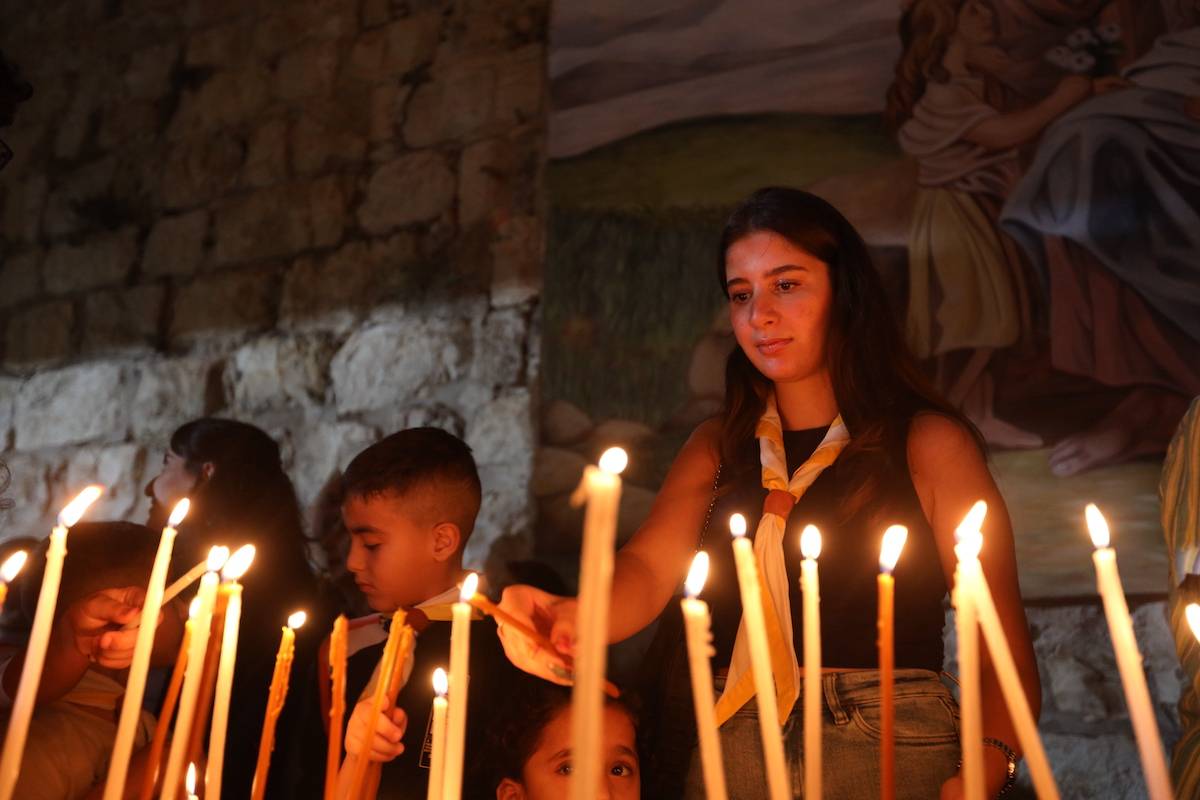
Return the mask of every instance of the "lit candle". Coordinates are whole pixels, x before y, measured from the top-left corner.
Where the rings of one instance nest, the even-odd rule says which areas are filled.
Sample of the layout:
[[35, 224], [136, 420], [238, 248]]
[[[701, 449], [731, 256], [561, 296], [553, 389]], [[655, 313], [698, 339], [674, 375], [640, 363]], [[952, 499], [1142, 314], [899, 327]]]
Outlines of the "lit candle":
[[958, 644], [960, 699], [960, 725], [963, 781], [966, 800], [984, 800], [984, 791], [981, 686], [977, 615], [975, 601], [979, 576], [978, 557], [983, 538], [978, 534], [986, 511], [986, 504], [980, 500], [971, 509], [957, 530], [955, 551], [957, 556], [953, 601], [956, 612], [956, 629]]
[[[189, 762], [185, 779], [185, 787], [187, 796], [187, 800], [198, 800], [197, 796], [195, 792], [196, 786], [196, 766], [194, 762]], [[213, 797], [221, 796], [218, 794]]]
[[880, 557], [880, 572], [877, 579], [878, 611], [877, 625], [881, 698], [880, 712], [881, 748], [881, 800], [893, 800], [895, 796], [894, 678], [894, 584], [893, 571], [907, 539], [907, 527], [894, 525], [885, 530]]
[[350, 759], [349, 798], [361, 798], [369, 759], [369, 742], [375, 731], [386, 700], [389, 678], [393, 671], [398, 652], [401, 632], [406, 615], [404, 609], [397, 609], [393, 614], [388, 636], [376, 674], [371, 706], [366, 719], [364, 745], [364, 751], [354, 758]]
[[757, 710], [770, 798], [774, 800], [788, 800], [791, 796], [777, 707], [757, 564], [751, 541], [746, 538], [746, 519], [740, 514], [733, 514], [729, 521], [743, 611], [743, 617], [750, 653], [752, 674], [757, 700]]
[[443, 800], [459, 800], [461, 794], [469, 679], [469, 653], [472, 607], [468, 601], [475, 593], [478, 585], [478, 575], [471, 573], [464, 579], [460, 593], [460, 600], [452, 606], [452, 618], [448, 706], [447, 715], [446, 749], [442, 795]]
[[2, 612], [7, 596], [9, 583], [13, 580], [23, 567], [27, 559], [27, 553], [22, 549], [11, 554], [0, 567], [0, 603], [0, 612]]
[[822, 765], [821, 710], [822, 706], [819, 589], [817, 562], [821, 549], [821, 534], [815, 526], [807, 525], [802, 532], [800, 544], [803, 557], [801, 568], [802, 607], [804, 631], [803, 642], [804, 658], [804, 731], [805, 798], [820, 798], [822, 790]]
[[171, 584], [165, 589], [162, 604], [168, 603], [185, 590], [193, 583], [200, 579], [204, 573], [208, 571], [208, 562], [207, 559], [193, 566], [191, 569]]
[[189, 617], [185, 624], [180, 647], [149, 750], [144, 771], [142, 790], [138, 800], [151, 800], [168, 731], [181, 691], [195, 620], [199, 613], [199, 598], [195, 597], [189, 607]]
[[710, 659], [712, 655], [710, 615], [708, 605], [698, 598], [706, 579], [709, 566], [708, 553], [701, 551], [694, 557], [685, 584], [686, 597], [680, 602], [685, 626], [694, 707], [707, 800], [725, 800], [727, 793], [717, 726]]
[[[394, 709], [400, 691], [404, 684], [404, 673], [410, 659], [415, 642], [415, 631], [406, 622], [406, 617], [401, 615], [398, 619], [394, 617], [394, 624], [400, 628], [400, 635], [392, 670], [386, 686], [386, 707]], [[382, 762], [371, 762], [367, 768], [363, 797], [372, 798], [377, 796], [382, 774]]]
[[326, 769], [325, 800], [334, 800], [336, 796], [337, 777], [341, 756], [342, 729], [344, 724], [345, 704], [348, 624], [346, 615], [339, 615], [335, 621], [330, 639], [329, 660], [331, 671], [331, 706]]
[[229, 707], [232, 689], [239, 635], [243, 588], [239, 581], [249, 568], [255, 556], [255, 546], [247, 544], [232, 555], [221, 573], [226, 583], [222, 588], [228, 595], [225, 614], [219, 665], [217, 674], [205, 782], [205, 797], [220, 798], [223, 773], [223, 762], [227, 732]]
[[[588, 465], [578, 488], [570, 499], [574, 505], [586, 504], [580, 566], [575, 672], [571, 708], [571, 737], [574, 767], [570, 788], [570, 800], [591, 800], [597, 792], [601, 778], [604, 692], [614, 551], [622, 482], [620, 476], [628, 462], [627, 453], [615, 446], [603, 452], [598, 466]], [[453, 714], [454, 695], [451, 694], [451, 710]], [[447, 795], [446, 800], [457, 800]]]
[[436, 696], [433, 701], [431, 755], [427, 800], [441, 800], [444, 780], [447, 718], [447, 702], [448, 680], [446, 672], [440, 667], [433, 672], [433, 684]]
[[286, 627], [282, 628], [280, 644], [277, 652], [276, 665], [269, 691], [257, 762], [252, 787], [252, 800], [262, 800], [267, 782], [276, 726], [280, 714], [286, 701], [289, 683], [290, 671], [294, 655], [295, 631], [305, 623], [307, 616], [304, 611], [297, 611], [289, 616]]
[[1194, 636], [1200, 643], [1200, 604], [1194, 603], [1190, 603], [1185, 608], [1185, 617]]
[[225, 546], [212, 547], [205, 565], [209, 568], [201, 579], [198, 594], [199, 604], [198, 611], [194, 619], [190, 646], [176, 721], [175, 732], [169, 753], [160, 795], [161, 800], [176, 800], [184, 770], [184, 761], [196, 708], [210, 632], [212, 616], [218, 590], [219, 578], [218, 572], [228, 559], [229, 551]]
[[86, 510], [104, 491], [101, 486], [88, 486], [59, 513], [57, 525], [50, 535], [45, 568], [33, 624], [26, 647], [25, 661], [9, 718], [2, 757], [0, 761], [0, 800], [11, 800], [18, 779], [30, 722], [43, 669], [47, 647], [54, 619], [66, 550], [66, 541], [69, 528], [78, 521]]
[[[978, 553], [982, 546], [982, 533], [977, 528], [973, 531], [963, 530], [959, 539], [978, 538], [978, 544], [972, 542], [963, 549], [964, 569], [974, 577], [976, 592], [974, 600], [978, 622], [988, 648], [999, 685], [1005, 698], [1008, 712], [1029, 769], [1036, 794], [1043, 800], [1058, 800], [1059, 792], [1047, 759], [1030, 706], [987, 582], [978, 559], [969, 557], [972, 551]], [[982, 515], [977, 515], [977, 521], [982, 525]], [[986, 512], [986, 503], [981, 508]]]
[[1141, 655], [1138, 649], [1123, 589], [1120, 581], [1114, 549], [1109, 546], [1110, 538], [1108, 526], [1102, 514], [1094, 504], [1086, 506], [1086, 519], [1095, 549], [1093, 555], [1099, 593], [1102, 599], [1143, 768], [1149, 797], [1153, 800], [1165, 800], [1171, 797], [1171, 787], [1162, 744], [1144, 674]]
[[135, 736], [141, 715], [142, 703], [167, 575], [178, 526], [186, 515], [190, 505], [186, 498], [176, 504], [160, 537], [160, 542], [147, 587], [132, 658], [103, 796], [105, 800], [119, 800], [123, 795]]

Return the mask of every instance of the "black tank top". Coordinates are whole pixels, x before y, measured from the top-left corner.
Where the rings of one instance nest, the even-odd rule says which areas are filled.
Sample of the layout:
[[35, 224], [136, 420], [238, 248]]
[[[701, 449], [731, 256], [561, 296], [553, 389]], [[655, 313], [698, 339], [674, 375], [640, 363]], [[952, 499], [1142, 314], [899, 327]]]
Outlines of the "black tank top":
[[[883, 530], [892, 523], [908, 526], [908, 540], [895, 571], [895, 667], [942, 670], [944, 608], [947, 586], [932, 532], [914, 488], [908, 468], [906, 442], [897, 442], [878, 457], [884, 474], [881, 497], [847, 522], [838, 523], [838, 509], [850, 487], [847, 472], [837, 461], [819, 476], [793, 509], [788, 521], [784, 542], [795, 648], [799, 662], [803, 663], [799, 536], [805, 525], [814, 523], [822, 532], [822, 550], [819, 560], [822, 661], [827, 668], [878, 668], [876, 637], [878, 559]], [[749, 442], [734, 464], [723, 464], [720, 485], [703, 545], [712, 559], [704, 596], [712, 609], [714, 667], [728, 666], [741, 613], [741, 605], [728, 529], [728, 518], [737, 511], [745, 515], [751, 537], [756, 528], [766, 493], [761, 485], [757, 441]], [[807, 460], [823, 438], [828, 428], [784, 432], [789, 473]]]

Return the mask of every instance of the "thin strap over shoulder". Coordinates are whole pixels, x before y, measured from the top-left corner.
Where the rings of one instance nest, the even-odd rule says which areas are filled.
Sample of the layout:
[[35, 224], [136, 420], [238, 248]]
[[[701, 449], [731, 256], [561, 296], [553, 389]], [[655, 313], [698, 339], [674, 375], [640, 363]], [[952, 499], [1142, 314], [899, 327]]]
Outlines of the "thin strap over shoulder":
[[723, 462], [719, 462], [714, 479], [711, 494], [710, 501], [702, 528], [697, 548], [699, 550], [703, 549], [706, 537], [717, 498], [722, 472]]

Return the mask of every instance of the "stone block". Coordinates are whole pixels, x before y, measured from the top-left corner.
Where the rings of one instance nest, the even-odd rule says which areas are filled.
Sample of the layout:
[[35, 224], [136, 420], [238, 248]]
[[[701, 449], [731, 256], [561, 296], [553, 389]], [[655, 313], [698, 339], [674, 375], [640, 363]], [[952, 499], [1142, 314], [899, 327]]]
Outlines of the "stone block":
[[483, 568], [494, 543], [503, 538], [510, 537], [526, 538], [533, 524], [533, 507], [529, 496], [528, 487], [504, 468], [484, 467], [479, 470], [483, 492], [480, 512], [464, 553], [464, 565], [476, 569]]
[[220, 369], [220, 362], [197, 357], [149, 361], [139, 366], [130, 414], [133, 432], [138, 439], [164, 441], [180, 424], [218, 410], [221, 403], [209, 403], [210, 380], [209, 375], [213, 369]]
[[255, 128], [250, 138], [244, 166], [242, 172], [242, 180], [247, 186], [262, 187], [276, 184], [288, 179], [288, 150], [289, 128], [286, 119], [271, 119]]
[[33, 249], [0, 257], [0, 308], [18, 306], [22, 305], [37, 295], [39, 288], [41, 267], [45, 254], [41, 249]]
[[274, 12], [261, 18], [256, 26], [254, 36], [254, 47], [260, 53], [268, 56], [275, 55], [294, 48], [306, 42], [337, 38], [354, 34], [356, 26], [356, 3], [330, 2], [326, 0], [294, 0], [294, 2], [273, 5]]
[[216, 211], [214, 256], [217, 264], [225, 264], [291, 255], [308, 248], [312, 241], [312, 234], [308, 193], [305, 186], [282, 185], [264, 189], [220, 203]]
[[411, 92], [411, 86], [392, 83], [385, 83], [372, 88], [370, 96], [370, 113], [367, 131], [369, 141], [376, 143], [385, 142], [392, 143], [397, 137], [398, 127], [402, 120], [402, 110]]
[[630, 451], [642, 443], [654, 437], [655, 433], [653, 429], [642, 423], [630, 420], [610, 419], [599, 424], [592, 431], [587, 441], [586, 450], [597, 456], [610, 447], [620, 446]]
[[488, 128], [493, 118], [493, 100], [496, 92], [497, 76], [490, 64], [461, 65], [434, 72], [432, 80], [415, 88], [406, 108], [403, 136], [405, 143], [411, 148], [422, 148], [452, 142], [466, 141], [481, 136]]
[[317, 247], [332, 247], [340, 242], [347, 223], [348, 213], [348, 197], [352, 191], [346, 179], [339, 175], [331, 175], [314, 182], [309, 188], [309, 210], [312, 226], [312, 246]]
[[577, 406], [559, 398], [545, 405], [542, 412], [541, 423], [541, 431], [544, 441], [560, 447], [577, 444], [587, 437], [593, 428], [593, 423], [589, 415]]
[[156, 101], [146, 100], [134, 101], [110, 105], [98, 111], [99, 127], [96, 138], [96, 143], [101, 149], [110, 150], [125, 146], [150, 144], [158, 135], [160, 124], [160, 113]]
[[241, 140], [224, 132], [185, 138], [170, 148], [164, 169], [161, 190], [164, 201], [169, 208], [176, 209], [188, 208], [207, 203], [219, 197], [236, 184], [242, 168], [245, 154]]
[[275, 74], [275, 92], [281, 99], [293, 101], [316, 95], [327, 95], [332, 91], [337, 74], [340, 47], [338, 41], [317, 41], [299, 47], [286, 53], [280, 58]]
[[242, 66], [216, 73], [194, 90], [185, 92], [177, 110], [168, 127], [168, 137], [177, 140], [191, 135], [242, 126], [251, 121], [265, 109], [271, 98], [271, 75], [264, 65], [244, 62]]
[[160, 218], [150, 232], [144, 248], [141, 269], [144, 274], [153, 276], [164, 275], [190, 275], [198, 270], [203, 260], [205, 244], [208, 232], [209, 216], [206, 210], [197, 210], [186, 214]]
[[4, 357], [5, 364], [17, 366], [37, 366], [61, 361], [72, 353], [72, 330], [74, 323], [74, 310], [71, 302], [59, 301], [33, 305], [11, 316], [7, 324]]
[[331, 367], [335, 404], [340, 415], [410, 403], [432, 385], [448, 383], [460, 377], [470, 357], [471, 333], [469, 323], [455, 318], [452, 310], [446, 309], [434, 314], [410, 312], [400, 320], [367, 325], [355, 332], [335, 355]]
[[530, 488], [534, 496], [538, 498], [572, 492], [578, 485], [588, 462], [575, 451], [553, 447], [542, 447], [537, 450], [534, 460], [534, 465]]
[[[0, 208], [0, 221], [4, 237], [13, 242], [35, 243], [38, 239], [43, 212], [47, 203], [48, 185], [46, 175], [39, 173], [25, 176], [18, 182], [13, 182], [5, 187], [4, 202]], [[13, 138], [6, 135], [6, 140]]]
[[127, 289], [90, 293], [85, 300], [82, 345], [84, 354], [138, 350], [151, 350], [159, 343], [160, 329], [165, 290], [162, 285], [142, 285]]
[[[3, 496], [13, 501], [13, 507], [6, 512], [0, 512], [0, 532], [5, 540], [22, 536], [31, 536], [40, 539], [44, 538], [52, 526], [53, 514], [50, 508], [50, 465], [45, 458], [33, 454], [5, 453], [3, 459], [9, 469], [11, 482]], [[54, 501], [65, 502], [70, 499], [56, 495]]]
[[322, 404], [328, 382], [328, 366], [333, 354], [332, 343], [325, 336], [266, 336], [238, 348], [226, 364], [225, 383], [234, 411], [252, 413], [290, 407], [308, 407]]
[[42, 226], [45, 233], [53, 237], [70, 236], [81, 232], [91, 223], [80, 211], [93, 204], [107, 202], [113, 186], [117, 164], [113, 157], [107, 157], [83, 166], [67, 176], [46, 199]]
[[489, 312], [479, 329], [479, 336], [476, 347], [477, 356], [472, 368], [473, 379], [483, 384], [503, 386], [517, 385], [523, 382], [526, 357], [529, 346], [529, 326], [525, 313], [515, 309], [502, 309]]
[[1067, 791], [1066, 796], [1076, 798], [1103, 798], [1107, 800], [1140, 800], [1147, 797], [1136, 744], [1131, 734], [1093, 730], [1058, 734], [1043, 731], [1043, 742], [1058, 785]]
[[459, 171], [459, 206], [458, 217], [460, 226], [464, 228], [479, 224], [502, 220], [511, 215], [512, 199], [511, 183], [514, 166], [514, 152], [510, 142], [500, 138], [491, 138], [470, 145], [463, 150]]
[[53, 293], [64, 293], [120, 284], [128, 277], [138, 251], [138, 230], [133, 227], [127, 227], [117, 232], [96, 236], [79, 245], [61, 244], [50, 249], [43, 267], [46, 289]]
[[19, 451], [96, 441], [112, 441], [124, 438], [129, 425], [129, 379], [121, 365], [107, 362], [92, 362], [62, 369], [36, 373], [23, 383], [17, 395], [15, 413], [15, 446]]
[[221, 67], [240, 60], [250, 50], [252, 39], [252, 25], [246, 20], [234, 20], [199, 30], [191, 35], [187, 42], [184, 60], [188, 67]]
[[167, 94], [171, 87], [172, 74], [179, 60], [180, 48], [178, 42], [169, 41], [143, 49], [133, 54], [124, 76], [124, 85], [130, 97], [140, 100], [156, 100]]
[[178, 289], [170, 325], [171, 340], [190, 339], [202, 333], [227, 333], [264, 329], [273, 324], [276, 294], [275, 277], [273, 272], [261, 269], [220, 273], [197, 280]]
[[498, 126], [505, 128], [522, 125], [540, 119], [544, 114], [548, 80], [545, 50], [542, 44], [528, 46], [508, 56], [499, 70], [494, 101], [493, 118]]
[[377, 235], [401, 226], [432, 220], [449, 210], [454, 200], [456, 181], [453, 171], [439, 154], [432, 152], [417, 152], [400, 157], [377, 168], [370, 178], [365, 199], [358, 212], [359, 222], [366, 231]]
[[0, 452], [7, 451], [10, 447], [16, 397], [22, 381], [15, 378], [0, 377]]
[[544, 252], [543, 225], [537, 218], [530, 216], [516, 216], [502, 223], [491, 246], [492, 268], [491, 303], [496, 307], [525, 304], [540, 295], [542, 281], [542, 268]]
[[294, 125], [291, 132], [291, 146], [292, 162], [297, 175], [307, 175], [324, 172], [336, 167], [355, 167], [361, 164], [366, 152], [366, 140], [356, 132], [345, 127], [342, 121], [330, 118], [316, 118], [311, 115], [303, 115]]
[[105, 487], [106, 491], [89, 510], [89, 519], [138, 519], [145, 515], [133, 513], [144, 501], [147, 507], [149, 502], [145, 497], [141, 480], [145, 471], [147, 454], [143, 446], [128, 443], [109, 446], [77, 448], [69, 459], [63, 484], [70, 491], [95, 482]]
[[508, 465], [529, 475], [532, 467], [531, 461], [534, 445], [532, 418], [533, 413], [529, 390], [521, 388], [506, 391], [478, 411], [473, 417], [469, 418], [465, 440], [472, 449], [476, 462], [481, 465]]
[[338, 328], [347, 326], [366, 309], [394, 299], [404, 280], [405, 272], [417, 258], [415, 241], [409, 234], [401, 233], [385, 239], [351, 242], [325, 257], [305, 257], [296, 261], [289, 270], [284, 283], [282, 317], [288, 324], [318, 323]]
[[402, 76], [421, 65], [430, 63], [433, 59], [442, 27], [442, 15], [438, 10], [420, 12], [367, 32], [357, 38], [348, 58], [347, 71], [350, 76], [366, 82], [379, 83]]
[[379, 438], [379, 433], [375, 428], [355, 422], [320, 422], [303, 426], [294, 432], [294, 451], [293, 466], [290, 472], [302, 505], [310, 504], [331, 479], [345, 469], [352, 458]]

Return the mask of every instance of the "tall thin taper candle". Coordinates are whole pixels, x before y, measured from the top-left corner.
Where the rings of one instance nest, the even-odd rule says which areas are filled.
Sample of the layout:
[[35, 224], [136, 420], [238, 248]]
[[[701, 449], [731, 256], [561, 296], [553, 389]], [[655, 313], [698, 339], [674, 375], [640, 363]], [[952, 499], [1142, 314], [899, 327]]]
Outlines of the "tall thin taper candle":
[[161, 800], [177, 800], [182, 784], [185, 766], [185, 759], [198, 697], [210, 632], [211, 620], [219, 583], [219, 571], [230, 555], [227, 547], [218, 546], [211, 548], [207, 562], [209, 569], [201, 579], [198, 593], [199, 603], [198, 613], [193, 621], [194, 626], [172, 741], [164, 774], [160, 795]]
[[178, 526], [186, 516], [190, 503], [186, 498], [176, 504], [161, 534], [159, 546], [146, 591], [123, 701], [103, 796], [105, 800], [119, 800], [123, 795], [136, 732], [141, 715], [142, 703], [166, 580]]
[[742, 606], [742, 612], [747, 634], [756, 701], [770, 800], [788, 800], [791, 795], [777, 706], [757, 565], [752, 543], [746, 536], [746, 519], [740, 514], [733, 514], [729, 522]]
[[803, 558], [801, 565], [801, 579], [804, 631], [803, 639], [804, 657], [804, 747], [805, 797], [818, 800], [822, 792], [822, 747], [821, 728], [822, 706], [820, 617], [819, 606], [819, 582], [817, 562], [821, 549], [821, 535], [815, 526], [808, 524], [801, 533], [801, 546]]
[[27, 552], [22, 549], [11, 554], [0, 567], [0, 612], [2, 612], [8, 594], [8, 586], [24, 566], [27, 560]]
[[439, 666], [433, 673], [433, 684], [435, 692], [432, 711], [431, 748], [431, 756], [427, 800], [441, 800], [444, 782], [447, 718], [448, 700], [447, 702], [448, 680], [446, 672]]
[[1150, 800], [1168, 800], [1172, 792], [1161, 739], [1157, 725], [1127, 604], [1118, 571], [1114, 549], [1109, 546], [1110, 537], [1107, 522], [1094, 503], [1086, 506], [1086, 519], [1095, 548], [1093, 555], [1099, 593], [1102, 599], [1142, 765]]
[[167, 734], [172, 721], [182, 687], [195, 619], [199, 612], [199, 598], [195, 597], [190, 604], [188, 619], [185, 623], [181, 642], [163, 703], [148, 752], [143, 771], [143, 782], [139, 800], [151, 800], [160, 765]]
[[331, 702], [328, 741], [325, 791], [324, 800], [335, 800], [338, 772], [341, 760], [342, 742], [342, 728], [344, 724], [346, 681], [348, 622], [345, 615], [339, 615], [335, 621], [330, 639], [329, 656], [331, 679]]
[[265, 711], [257, 762], [252, 784], [251, 794], [252, 800], [262, 800], [267, 786], [271, 756], [274, 746], [276, 724], [285, 703], [289, 687], [290, 673], [294, 657], [295, 631], [306, 622], [307, 614], [303, 611], [297, 611], [289, 616], [286, 626], [282, 629], [280, 643], [277, 654], [275, 671], [268, 693], [268, 701]]
[[205, 798], [220, 798], [223, 775], [223, 762], [227, 737], [228, 717], [238, 647], [243, 588], [239, 581], [252, 564], [256, 550], [254, 545], [245, 545], [233, 554], [222, 572], [228, 594], [219, 664], [216, 681], [205, 782]]
[[894, 677], [894, 578], [892, 574], [907, 538], [907, 530], [904, 526], [894, 525], [885, 530], [880, 557], [880, 572], [877, 579], [878, 607], [878, 644], [881, 697], [880, 712], [881, 743], [880, 748], [881, 800], [895, 800]]
[[[401, 631], [406, 619], [406, 612], [401, 608], [393, 613], [387, 639], [376, 672], [375, 685], [364, 731], [374, 732], [386, 701], [389, 677], [393, 672], [399, 646]], [[365, 750], [352, 760], [348, 758], [349, 780], [349, 790], [348, 797], [357, 800], [361, 795], [368, 769], [369, 753]]]
[[[570, 800], [590, 800], [596, 796], [601, 778], [604, 691], [615, 542], [622, 482], [620, 476], [628, 461], [625, 451], [615, 447], [604, 451], [597, 467], [587, 466], [579, 487], [571, 498], [576, 505], [586, 500], [580, 567], [575, 674], [571, 708], [571, 735], [574, 769], [570, 785]], [[451, 712], [454, 707], [453, 679], [452, 675]], [[458, 800], [448, 796], [444, 800]]]
[[981, 540], [976, 534], [981, 527], [986, 508], [982, 501], [974, 506], [960, 525], [956, 534], [958, 541], [955, 547], [957, 558], [953, 599], [956, 615], [956, 624], [960, 694], [960, 725], [963, 785], [965, 800], [984, 800], [983, 746], [980, 661], [977, 616], [975, 602], [977, 577], [970, 565], [977, 562]]
[[690, 674], [700, 753], [707, 800], [727, 800], [727, 789], [722, 760], [716, 715], [711, 667], [712, 648], [711, 621], [708, 605], [698, 597], [707, 577], [709, 558], [706, 552], [700, 551], [694, 558], [685, 583], [686, 596], [681, 602], [689, 660]]
[[9, 718], [3, 753], [0, 763], [0, 800], [11, 800], [18, 779], [30, 722], [43, 669], [47, 647], [54, 619], [66, 550], [66, 541], [69, 528], [78, 521], [86, 510], [104, 491], [101, 486], [88, 486], [60, 512], [57, 525], [50, 535], [45, 567], [33, 624], [26, 647], [26, 654], [20, 680]]
[[471, 573], [464, 579], [460, 594], [460, 600], [452, 606], [452, 616], [448, 707], [447, 716], [446, 749], [442, 800], [459, 800], [461, 795], [469, 680], [469, 654], [472, 606], [466, 601], [475, 594], [478, 584], [478, 575]]

